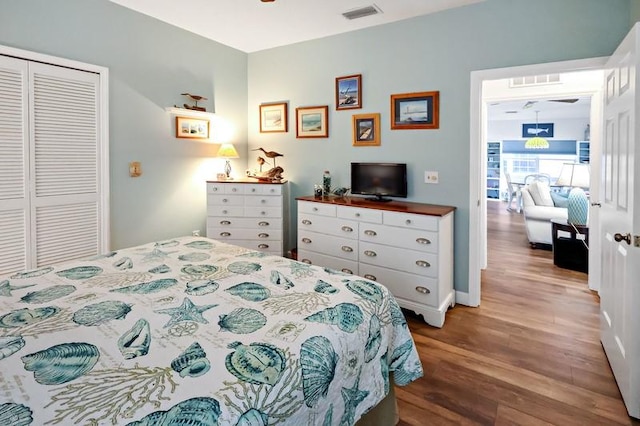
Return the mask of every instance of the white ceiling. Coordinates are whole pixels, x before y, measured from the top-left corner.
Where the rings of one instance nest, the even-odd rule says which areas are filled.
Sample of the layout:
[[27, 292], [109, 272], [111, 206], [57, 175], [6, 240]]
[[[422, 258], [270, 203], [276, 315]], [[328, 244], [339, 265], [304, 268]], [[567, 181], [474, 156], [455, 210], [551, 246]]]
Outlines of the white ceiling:
[[[480, 2], [485, 0], [276, 0], [270, 3], [264, 3], [259, 0], [109, 0], [118, 4], [226, 45], [248, 53], [352, 31], [364, 28], [393, 22]], [[383, 13], [354, 20], [343, 18], [342, 13], [374, 4]]]
[[[505, 101], [489, 102], [487, 108], [487, 115], [489, 120], [528, 120], [535, 123], [537, 110], [539, 122], [547, 122], [559, 119], [581, 119], [588, 118], [590, 114], [591, 97], [585, 96], [554, 96], [554, 98], [529, 100], [511, 100]], [[577, 99], [576, 103], [561, 102], [557, 102], [557, 100]]]

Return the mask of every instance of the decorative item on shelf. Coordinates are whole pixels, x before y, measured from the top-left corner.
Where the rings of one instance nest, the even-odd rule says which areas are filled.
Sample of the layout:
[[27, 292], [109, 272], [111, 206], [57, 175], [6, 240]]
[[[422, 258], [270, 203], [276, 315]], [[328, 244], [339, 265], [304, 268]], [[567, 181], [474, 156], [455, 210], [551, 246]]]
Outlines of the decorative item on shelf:
[[220, 146], [216, 156], [219, 158], [222, 158], [226, 160], [224, 171], [228, 180], [233, 179], [230, 175], [232, 170], [231, 168], [230, 159], [239, 158], [239, 156], [233, 144], [229, 143], [225, 143]]
[[586, 141], [590, 141], [590, 124], [587, 124], [584, 133], [584, 140]]
[[331, 192], [331, 176], [329, 171], [325, 170], [323, 173], [322, 186], [323, 191], [323, 195], [329, 195]]
[[184, 108], [186, 109], [200, 111], [205, 112], [206, 108], [198, 106], [198, 102], [203, 100], [207, 100], [207, 98], [199, 95], [195, 95], [188, 93], [182, 93], [181, 95], [187, 96], [195, 102], [195, 105], [193, 106], [187, 104], [183, 104]]
[[556, 185], [561, 186], [572, 187], [568, 197], [568, 217], [567, 222], [571, 224], [580, 225], [587, 225], [589, 203], [587, 196], [582, 188], [589, 188], [590, 184], [590, 178], [589, 165], [584, 163], [565, 163], [562, 167], [559, 177], [556, 182]]
[[523, 124], [523, 133], [527, 135], [534, 135], [534, 137], [528, 139], [525, 143], [525, 149], [548, 149], [550, 145], [549, 144], [548, 140], [540, 136], [542, 133], [549, 134], [549, 128], [540, 128], [538, 124], [538, 115], [539, 111], [535, 111], [536, 113], [536, 119], [535, 128], [525, 128], [529, 125]]
[[262, 168], [265, 163], [268, 164], [269, 164], [262, 156], [258, 156], [257, 158], [257, 162], [259, 165], [259, 170], [262, 174]]
[[274, 151], [267, 151], [260, 147], [261, 148], [254, 149], [251, 151], [262, 151], [267, 158], [273, 159], [274, 164], [274, 168], [276, 165], [275, 157], [279, 157], [284, 155]]

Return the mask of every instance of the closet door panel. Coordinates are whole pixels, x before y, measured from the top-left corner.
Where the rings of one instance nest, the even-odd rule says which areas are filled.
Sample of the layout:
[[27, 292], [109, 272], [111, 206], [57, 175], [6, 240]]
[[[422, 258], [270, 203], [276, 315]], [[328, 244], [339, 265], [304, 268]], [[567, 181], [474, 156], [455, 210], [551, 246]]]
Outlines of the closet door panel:
[[35, 258], [38, 266], [94, 255], [99, 252], [101, 231], [98, 213], [100, 202], [99, 185], [100, 167], [98, 155], [98, 108], [99, 78], [97, 74], [34, 63], [30, 67], [30, 90], [31, 166], [33, 198], [31, 210], [33, 216], [32, 229], [36, 235]]
[[0, 55], [0, 274], [26, 269], [29, 264], [27, 245], [29, 238], [28, 226], [29, 218], [27, 176], [28, 164], [27, 103], [28, 99], [27, 84], [28, 63], [26, 61]]

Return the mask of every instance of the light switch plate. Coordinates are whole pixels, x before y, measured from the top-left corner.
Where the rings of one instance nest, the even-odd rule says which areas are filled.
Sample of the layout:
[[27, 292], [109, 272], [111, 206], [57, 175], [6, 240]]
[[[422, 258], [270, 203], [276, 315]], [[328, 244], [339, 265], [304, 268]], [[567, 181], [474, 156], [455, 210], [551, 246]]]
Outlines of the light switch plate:
[[434, 184], [440, 183], [439, 182], [439, 175], [437, 171], [425, 171], [425, 175], [424, 180], [425, 178], [425, 183]]

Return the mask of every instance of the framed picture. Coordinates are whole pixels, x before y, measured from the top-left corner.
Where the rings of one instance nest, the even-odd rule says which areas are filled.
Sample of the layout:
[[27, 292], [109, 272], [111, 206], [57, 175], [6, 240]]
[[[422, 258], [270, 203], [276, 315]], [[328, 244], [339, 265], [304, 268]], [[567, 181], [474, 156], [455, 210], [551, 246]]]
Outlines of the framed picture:
[[206, 119], [176, 116], [176, 138], [203, 139], [209, 139], [209, 128], [210, 122]]
[[362, 78], [361, 74], [346, 76], [336, 78], [336, 110], [355, 109], [362, 108], [362, 95], [361, 82]]
[[522, 125], [522, 138], [529, 138], [539, 136], [549, 138], [554, 136], [554, 123], [535, 123], [531, 124], [527, 123]]
[[287, 103], [270, 103], [268, 104], [262, 104], [259, 106], [260, 118], [260, 133], [279, 132], [288, 132], [288, 124]]
[[353, 146], [380, 146], [380, 113], [374, 113], [372, 114], [365, 114], [353, 115], [352, 119], [353, 139]]
[[296, 108], [296, 138], [327, 138], [329, 133], [328, 120], [328, 106], [315, 106], [313, 107], [302, 107]]
[[391, 129], [439, 129], [439, 91], [432, 91], [430, 92], [420, 92], [391, 95]]

